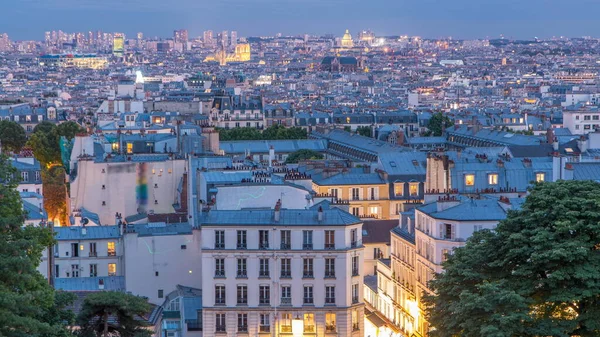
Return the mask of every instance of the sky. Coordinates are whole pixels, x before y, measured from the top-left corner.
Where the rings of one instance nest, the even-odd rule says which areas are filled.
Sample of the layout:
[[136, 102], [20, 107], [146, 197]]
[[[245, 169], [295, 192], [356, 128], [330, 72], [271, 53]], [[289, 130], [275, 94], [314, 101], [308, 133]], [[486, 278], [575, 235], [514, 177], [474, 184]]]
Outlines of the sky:
[[190, 37], [200, 36], [204, 30], [237, 30], [239, 36], [273, 35], [277, 33], [288, 35], [332, 33], [341, 36], [346, 28], [356, 35], [360, 30], [371, 29], [377, 36], [392, 35], [421, 36], [427, 38], [453, 37], [458, 39], [497, 38], [502, 34], [508, 38], [531, 39], [535, 37], [546, 38], [557, 36], [579, 37], [584, 36], [599, 36], [597, 14], [600, 10], [600, 1], [595, 0], [355, 0], [0, 0], [2, 10], [0, 18], [0, 33], [7, 33], [12, 40], [36, 39], [43, 40], [45, 31], [60, 30], [67, 32], [92, 31], [123, 32], [132, 37], [138, 32], [143, 32], [146, 37], [171, 37], [173, 29], [188, 29]]

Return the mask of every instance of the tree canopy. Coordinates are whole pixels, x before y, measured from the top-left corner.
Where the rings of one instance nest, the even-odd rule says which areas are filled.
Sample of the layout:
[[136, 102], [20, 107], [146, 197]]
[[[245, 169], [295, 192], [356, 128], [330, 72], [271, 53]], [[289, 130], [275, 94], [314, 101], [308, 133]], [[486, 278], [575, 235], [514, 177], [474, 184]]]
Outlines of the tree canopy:
[[42, 252], [54, 242], [53, 234], [48, 228], [36, 227], [29, 227], [22, 228], [25, 216], [19, 194], [16, 189], [17, 181], [11, 178], [17, 173], [14, 167], [10, 165], [6, 156], [0, 156], [0, 332], [0, 336], [7, 337], [53, 337], [64, 336], [68, 333], [62, 320], [57, 320], [56, 316], [68, 318], [67, 313], [63, 309], [69, 302], [69, 297], [57, 296], [44, 277], [36, 270], [41, 261]]
[[0, 144], [3, 151], [19, 152], [26, 143], [27, 140], [25, 131], [22, 126], [15, 122], [6, 120], [0, 120]]
[[428, 135], [437, 136], [441, 136], [444, 128], [450, 127], [454, 124], [449, 117], [444, 115], [440, 112], [433, 114], [431, 118], [428, 123], [427, 127], [429, 131]]
[[323, 154], [320, 153], [312, 150], [306, 149], [302, 149], [289, 154], [286, 159], [286, 163], [297, 163], [301, 161], [315, 159], [322, 159], [324, 158]]
[[86, 297], [79, 315], [77, 321], [81, 329], [80, 337], [98, 337], [109, 334], [124, 337], [140, 337], [151, 336], [150, 332], [146, 329], [147, 323], [139, 318], [149, 315], [151, 308], [147, 299], [129, 294], [120, 292], [108, 291], [104, 291], [90, 294]]
[[477, 232], [469, 239], [464, 247], [456, 249], [444, 264], [445, 272], [437, 275], [430, 284], [436, 295], [426, 297], [428, 319], [435, 328], [432, 336], [477, 336], [500, 337], [527, 336], [599, 336], [600, 330], [600, 184], [589, 181], [560, 181], [553, 183], [540, 183], [535, 185], [519, 211], [509, 211], [506, 219], [500, 222], [494, 231], [485, 230]]
[[73, 139], [76, 135], [84, 130], [75, 122], [70, 121], [68, 122], [62, 123], [57, 126], [49, 122], [42, 122], [34, 128], [34, 132], [30, 137], [27, 144], [32, 148], [36, 159], [46, 166], [50, 166], [54, 164], [61, 164], [61, 157], [60, 142], [61, 136], [66, 138], [69, 140]]
[[262, 131], [258, 129], [250, 127], [241, 127], [229, 129], [218, 129], [219, 133], [219, 139], [222, 141], [251, 140], [269, 140], [292, 139], [307, 139], [307, 131], [298, 127], [286, 127], [279, 125], [274, 125], [267, 128]]
[[372, 138], [372, 131], [370, 126], [360, 126], [356, 128], [356, 133], [362, 136]]

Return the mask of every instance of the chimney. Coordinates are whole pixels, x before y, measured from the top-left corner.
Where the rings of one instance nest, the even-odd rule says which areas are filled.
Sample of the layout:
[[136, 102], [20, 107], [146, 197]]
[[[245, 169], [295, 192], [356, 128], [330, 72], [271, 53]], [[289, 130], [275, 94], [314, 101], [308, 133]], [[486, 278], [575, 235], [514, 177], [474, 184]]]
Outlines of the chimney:
[[396, 144], [402, 146], [403, 146], [405, 141], [405, 137], [404, 130], [400, 129], [397, 133], [397, 137]]
[[580, 152], [581, 153], [582, 153], [586, 152], [588, 148], [587, 144], [588, 144], [587, 140], [585, 136], [582, 136], [577, 140], [577, 144], [579, 148]]
[[554, 151], [558, 151], [559, 149], [559, 143], [557, 137], [554, 137], [553, 141], [552, 145], [553, 143], [553, 149]]
[[272, 167], [272, 164], [275, 159], [275, 151], [273, 146], [271, 145], [269, 149], [269, 167]]
[[323, 221], [323, 210], [321, 206], [320, 206], [318, 210], [318, 221], [321, 222]]
[[555, 136], [552, 128], [548, 128], [547, 130], [546, 137], [547, 143], [550, 144], [554, 142]]
[[281, 201], [279, 198], [275, 206], [274, 213], [274, 220], [275, 222], [279, 222], [280, 221], [280, 217]]

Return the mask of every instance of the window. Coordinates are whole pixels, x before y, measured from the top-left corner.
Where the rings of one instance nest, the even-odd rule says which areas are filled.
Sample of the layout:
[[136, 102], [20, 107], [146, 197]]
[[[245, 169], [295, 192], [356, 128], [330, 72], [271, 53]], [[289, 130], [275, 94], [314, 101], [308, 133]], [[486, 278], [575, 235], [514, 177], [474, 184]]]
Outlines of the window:
[[259, 304], [262, 305], [269, 305], [270, 303], [270, 286], [266, 285], [263, 285], [259, 286]]
[[325, 277], [328, 278], [335, 278], [335, 258], [325, 258]]
[[306, 278], [312, 278], [314, 277], [313, 268], [313, 259], [311, 258], [304, 258], [303, 261], [303, 277]]
[[79, 255], [78, 244], [76, 243], [72, 243], [71, 246], [71, 257], [78, 257]]
[[352, 302], [353, 304], [358, 303], [359, 299], [359, 285], [357, 284], [353, 284], [352, 287]]
[[259, 249], [268, 249], [269, 247], [269, 231], [267, 230], [259, 230]]
[[237, 277], [240, 278], [246, 278], [247, 276], [247, 262], [246, 258], [238, 258], [237, 261]]
[[447, 249], [442, 249], [442, 262], [445, 262], [447, 259], [449, 254], [449, 250]]
[[216, 258], [215, 261], [215, 277], [225, 277], [225, 259], [223, 258]]
[[90, 277], [97, 277], [97, 264], [90, 264], [90, 269], [89, 274], [90, 272]]
[[353, 215], [357, 217], [359, 217], [361, 215], [360, 212], [360, 208], [358, 207], [352, 207], [352, 211], [351, 209], [352, 215]]
[[28, 177], [28, 172], [24, 171], [22, 172], [21, 173], [21, 178], [22, 178], [21, 180], [25, 182], [27, 182], [29, 180]]
[[240, 305], [246, 305], [247, 303], [247, 286], [245, 285], [238, 285], [237, 288], [237, 304]]
[[336, 314], [334, 313], [326, 313], [326, 322], [325, 331], [328, 332], [336, 332], [337, 328], [336, 327]]
[[409, 186], [409, 195], [412, 197], [417, 197], [419, 193], [419, 183], [410, 183]]
[[383, 258], [383, 254], [380, 248], [376, 247], [373, 250], [373, 258], [375, 259], [379, 259]]
[[226, 332], [226, 318], [224, 313], [217, 313], [216, 316], [216, 332]]
[[331, 195], [334, 199], [338, 199], [338, 197], [339, 193], [337, 188], [331, 188], [333, 189], [329, 189], [329, 195]]
[[369, 188], [369, 199], [372, 200], [377, 200], [378, 198], [377, 188]]
[[281, 261], [281, 278], [287, 278], [291, 277], [291, 258], [282, 258]]
[[280, 322], [281, 332], [284, 333], [291, 333], [292, 331], [292, 323], [291, 325], [292, 318], [292, 314], [290, 313], [282, 313], [281, 318], [281, 324]]
[[268, 314], [260, 314], [260, 319], [259, 332], [270, 332], [270, 315]]
[[600, 120], [600, 116], [598, 115], [594, 115], [593, 117], [592, 115], [592, 120]]
[[238, 314], [238, 322], [237, 326], [238, 328], [238, 332], [247, 332], [248, 330], [248, 318], [246, 313], [242, 314]]
[[238, 230], [237, 233], [237, 249], [245, 249], [247, 248], [246, 231], [244, 230]]
[[536, 173], [536, 182], [541, 182], [545, 181], [545, 174], [543, 173]]
[[225, 232], [222, 230], [218, 230], [216, 231], [215, 232], [215, 249], [224, 249], [225, 247]]
[[370, 206], [369, 209], [369, 215], [377, 217], [379, 213], [379, 207], [377, 206]]
[[94, 242], [90, 243], [89, 244], [89, 256], [91, 257], [95, 257], [97, 256], [97, 252], [96, 243]]
[[359, 188], [351, 188], [352, 201], [353, 200], [360, 200], [360, 192]]
[[58, 278], [60, 277], [60, 268], [58, 264], [56, 264], [55, 267], [55, 277]]
[[303, 249], [306, 250], [312, 250], [313, 248], [313, 239], [312, 241], [313, 235], [313, 231], [311, 230], [304, 230], [303, 233]]
[[443, 224], [442, 226], [442, 230], [443, 230], [441, 234], [443, 239], [445, 239], [449, 240], [453, 239], [453, 225], [451, 224]]
[[163, 298], [164, 296], [164, 290], [162, 289], [158, 289], [158, 298]]
[[313, 304], [313, 287], [311, 286], [304, 286], [304, 292], [303, 303], [306, 304]]
[[116, 276], [116, 264], [114, 263], [109, 263], [108, 266], [108, 276]]
[[591, 116], [589, 115], [584, 115], [584, 119], [585, 121], [589, 121], [591, 118]]
[[356, 248], [357, 246], [357, 229], [352, 229], [351, 232], [351, 246], [352, 248]]
[[283, 249], [288, 250], [286, 249], [291, 249], [291, 231], [289, 230], [282, 230], [280, 233], [281, 239], [280, 248]]
[[110, 256], [116, 256], [115, 243], [116, 242], [108, 242], [107, 245], [107, 255]]
[[335, 304], [335, 286], [326, 286], [325, 289], [325, 304]]
[[281, 304], [291, 304], [291, 286], [287, 285], [285, 285], [281, 287]]
[[493, 174], [488, 174], [488, 184], [491, 185], [497, 185], [498, 183], [498, 174], [492, 173]]
[[226, 297], [225, 286], [223, 285], [216, 285], [215, 288], [215, 305], [225, 305]]
[[352, 276], [358, 276], [359, 274], [359, 265], [358, 267], [359, 257], [357, 256], [353, 256], [352, 259]]
[[335, 231], [333, 230], [326, 230], [325, 233], [325, 249], [335, 249]]
[[352, 330], [355, 331], [359, 330], [359, 323], [358, 316], [358, 312], [357, 310], [353, 310], [352, 315]]
[[310, 313], [305, 313], [304, 316], [304, 332], [310, 333], [314, 333], [315, 331], [315, 325], [314, 318], [314, 314]]
[[472, 174], [466, 174], [465, 177], [465, 185], [468, 186], [474, 186], [474, 182], [475, 176]]
[[126, 153], [128, 154], [132, 154], [133, 152], [133, 143], [127, 143], [126, 146]]
[[394, 195], [400, 197], [404, 195], [404, 184], [400, 182], [396, 182], [398, 183], [394, 183]]
[[37, 181], [41, 180], [40, 171], [35, 171], [35, 180]]
[[259, 277], [269, 277], [269, 259], [267, 258], [261, 258], [259, 261]]

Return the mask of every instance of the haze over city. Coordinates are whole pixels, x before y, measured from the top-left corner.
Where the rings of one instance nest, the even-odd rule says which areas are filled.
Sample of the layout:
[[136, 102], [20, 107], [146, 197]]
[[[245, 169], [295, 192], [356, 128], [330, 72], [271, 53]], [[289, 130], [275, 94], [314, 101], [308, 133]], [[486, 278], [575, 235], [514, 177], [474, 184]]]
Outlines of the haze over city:
[[173, 26], [190, 30], [190, 36], [199, 35], [204, 30], [234, 29], [247, 36], [260, 35], [272, 35], [279, 32], [290, 35], [335, 33], [343, 29], [354, 31], [368, 28], [380, 35], [414, 35], [431, 38], [452, 36], [456, 38], [495, 38], [502, 34], [507, 37], [521, 38], [564, 36], [572, 37], [594, 35], [597, 31], [597, 14], [600, 10], [600, 2], [585, 0], [562, 1], [554, 0], [488, 0], [484, 1], [468, 0], [441, 1], [435, 0], [375, 0], [369, 1], [343, 0], [178, 0], [174, 1], [152, 0], [16, 0], [2, 6], [3, 19], [0, 23], [0, 32], [5, 32], [17, 39], [40, 39], [41, 32], [54, 30], [73, 31], [122, 31], [130, 35], [142, 31], [148, 36], [168, 36]]

